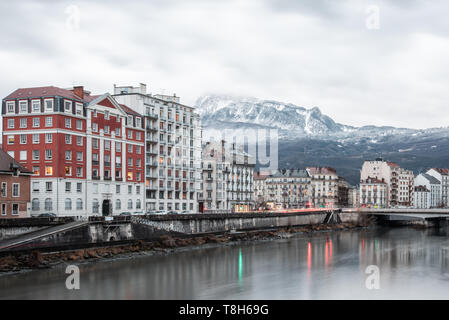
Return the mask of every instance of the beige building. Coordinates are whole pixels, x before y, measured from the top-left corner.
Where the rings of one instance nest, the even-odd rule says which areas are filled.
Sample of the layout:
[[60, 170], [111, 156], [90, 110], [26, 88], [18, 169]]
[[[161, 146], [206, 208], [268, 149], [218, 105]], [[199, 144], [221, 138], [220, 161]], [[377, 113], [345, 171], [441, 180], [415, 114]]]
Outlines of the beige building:
[[253, 158], [233, 144], [228, 144], [224, 141], [219, 142], [207, 142], [202, 151], [202, 176], [201, 191], [198, 196], [199, 208], [199, 212], [210, 211], [217, 211], [242, 212], [254, 210], [255, 201], [254, 196], [254, 182], [253, 178], [255, 165]]
[[311, 178], [312, 188], [312, 194], [310, 200], [313, 206], [318, 207], [334, 207], [338, 205], [339, 193], [339, 182], [340, 178], [337, 174], [335, 169], [327, 167], [308, 167], [306, 170]]
[[361, 171], [361, 181], [365, 181], [370, 178], [374, 178], [378, 180], [383, 181], [387, 184], [387, 194], [386, 198], [388, 207], [403, 206], [408, 207], [413, 205], [414, 181], [414, 176], [413, 172], [399, 167], [396, 163], [385, 161], [380, 158], [373, 161], [365, 161]]
[[379, 180], [375, 178], [367, 178], [366, 180], [362, 180], [360, 184], [360, 206], [364, 207], [373, 208], [387, 208], [387, 193], [388, 187], [387, 183], [383, 180]]

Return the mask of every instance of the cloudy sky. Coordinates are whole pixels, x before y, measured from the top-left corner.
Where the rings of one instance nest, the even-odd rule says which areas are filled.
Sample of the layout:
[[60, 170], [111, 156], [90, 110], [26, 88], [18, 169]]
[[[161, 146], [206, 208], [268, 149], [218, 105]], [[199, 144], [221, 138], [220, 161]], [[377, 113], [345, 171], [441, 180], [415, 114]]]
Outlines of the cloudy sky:
[[199, 96], [210, 93], [248, 96], [289, 102], [309, 108], [317, 106], [337, 122], [358, 126], [372, 124], [419, 128], [449, 126], [449, 115], [447, 111], [449, 80], [449, 2], [445, 0], [422, 1], [418, 0], [351, 1], [301, 0], [161, 0], [139, 1], [135, 0], [85, 1], [20, 0], [0, 2], [0, 94], [3, 98], [18, 87], [53, 85], [63, 87], [82, 85], [96, 93], [112, 91], [113, 84], [124, 85], [146, 83], [152, 93], [178, 94], [186, 104], [193, 104]]

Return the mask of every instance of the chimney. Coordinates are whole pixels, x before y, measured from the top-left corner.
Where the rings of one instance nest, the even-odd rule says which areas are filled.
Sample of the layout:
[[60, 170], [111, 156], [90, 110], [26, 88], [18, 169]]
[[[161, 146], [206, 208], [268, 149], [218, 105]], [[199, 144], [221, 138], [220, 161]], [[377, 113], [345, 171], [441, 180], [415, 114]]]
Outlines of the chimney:
[[84, 87], [82, 86], [77, 86], [75, 87], [74, 87], [72, 91], [73, 91], [73, 93], [82, 99], [84, 99]]

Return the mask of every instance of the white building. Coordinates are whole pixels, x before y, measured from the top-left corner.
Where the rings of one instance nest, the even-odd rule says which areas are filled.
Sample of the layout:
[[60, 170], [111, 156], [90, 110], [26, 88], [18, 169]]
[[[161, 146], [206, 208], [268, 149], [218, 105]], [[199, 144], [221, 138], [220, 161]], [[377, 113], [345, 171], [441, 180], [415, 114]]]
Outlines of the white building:
[[444, 207], [449, 207], [449, 169], [445, 168], [431, 168], [433, 169], [429, 169], [426, 173], [436, 178], [441, 184], [441, 202]]
[[142, 83], [139, 87], [125, 86], [118, 87], [114, 85], [114, 96], [116, 100], [127, 105], [139, 113], [145, 115], [146, 124], [145, 147], [145, 176], [146, 180], [145, 205], [146, 210], [168, 210], [198, 212], [197, 196], [200, 189], [201, 177], [201, 129], [200, 118], [193, 108], [182, 104], [178, 96], [154, 95], [147, 93], [147, 87]]
[[441, 185], [440, 181], [436, 178], [432, 176], [425, 173], [423, 173], [418, 175], [415, 179], [415, 186], [425, 186], [429, 191], [430, 189], [430, 205], [432, 208], [436, 208], [441, 207], [442, 203], [441, 198]]
[[427, 209], [431, 208], [431, 192], [424, 186], [415, 186], [414, 199], [414, 207], [420, 209]]

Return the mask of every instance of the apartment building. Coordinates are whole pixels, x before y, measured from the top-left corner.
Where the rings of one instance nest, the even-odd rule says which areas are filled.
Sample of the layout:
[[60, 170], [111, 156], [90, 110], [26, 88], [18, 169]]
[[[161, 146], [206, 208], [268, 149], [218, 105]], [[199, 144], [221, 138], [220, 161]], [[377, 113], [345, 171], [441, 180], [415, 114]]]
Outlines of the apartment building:
[[145, 133], [143, 117], [124, 105], [118, 103], [110, 94], [92, 95], [81, 86], [68, 89], [50, 86], [44, 87], [18, 89], [3, 99], [2, 107], [3, 125], [3, 149], [21, 165], [33, 172], [31, 179], [31, 213], [36, 214], [52, 212], [60, 216], [116, 215], [125, 212], [143, 211], [144, 191], [144, 157]]
[[383, 181], [387, 184], [387, 203], [389, 207], [402, 206], [408, 207], [413, 206], [414, 180], [414, 176], [413, 172], [402, 168], [396, 163], [385, 161], [381, 158], [379, 158], [373, 161], [369, 160], [364, 162], [361, 172], [361, 181], [365, 181], [370, 178], [374, 178], [378, 180]]
[[267, 174], [263, 174], [260, 172], [254, 172], [254, 197], [256, 208], [257, 209], [265, 206], [265, 202], [267, 201], [268, 197], [266, 183], [268, 175]]
[[338, 205], [338, 201], [339, 177], [336, 172], [335, 168], [323, 167], [308, 167], [306, 169], [308, 173], [311, 178], [312, 186], [312, 190], [311, 201], [313, 206], [318, 207], [334, 207]]
[[388, 205], [387, 195], [388, 193], [388, 185], [384, 179], [380, 180], [376, 178], [367, 177], [369, 178], [362, 180], [361, 179], [359, 195], [360, 194], [360, 207], [377, 208], [386, 208]]
[[201, 128], [200, 117], [193, 108], [180, 103], [180, 98], [175, 95], [153, 95], [147, 92], [147, 87], [144, 83], [138, 87], [114, 85], [114, 99], [128, 106], [137, 113], [142, 114], [145, 120], [145, 207], [147, 211], [157, 210], [198, 212], [198, 203], [197, 199], [201, 181]]
[[432, 168], [427, 171], [426, 174], [430, 175], [436, 178], [440, 182], [441, 186], [441, 205], [444, 207], [449, 207], [449, 169], [445, 168]]
[[228, 144], [224, 141], [218, 142], [207, 142], [204, 147], [202, 153], [202, 178], [201, 191], [198, 198], [200, 212], [218, 210], [224, 210], [234, 212], [244, 212], [253, 210], [255, 205], [254, 192], [254, 182], [253, 177], [255, 164], [253, 158], [234, 144]]
[[22, 166], [4, 151], [0, 148], [0, 218], [22, 218], [30, 216], [30, 177], [32, 173], [31, 171]]
[[425, 173], [423, 173], [418, 175], [415, 179], [415, 187], [419, 186], [423, 186], [428, 190], [430, 191], [430, 207], [433, 208], [438, 208], [442, 206], [443, 205], [441, 197], [441, 182], [436, 178], [435, 177]]
[[267, 177], [265, 181], [265, 201], [273, 208], [302, 208], [310, 205], [312, 198], [313, 191], [312, 188], [311, 178], [307, 170], [299, 169], [282, 169], [274, 172]]
[[418, 209], [430, 209], [431, 207], [431, 192], [424, 186], [416, 186], [414, 192], [414, 207]]

